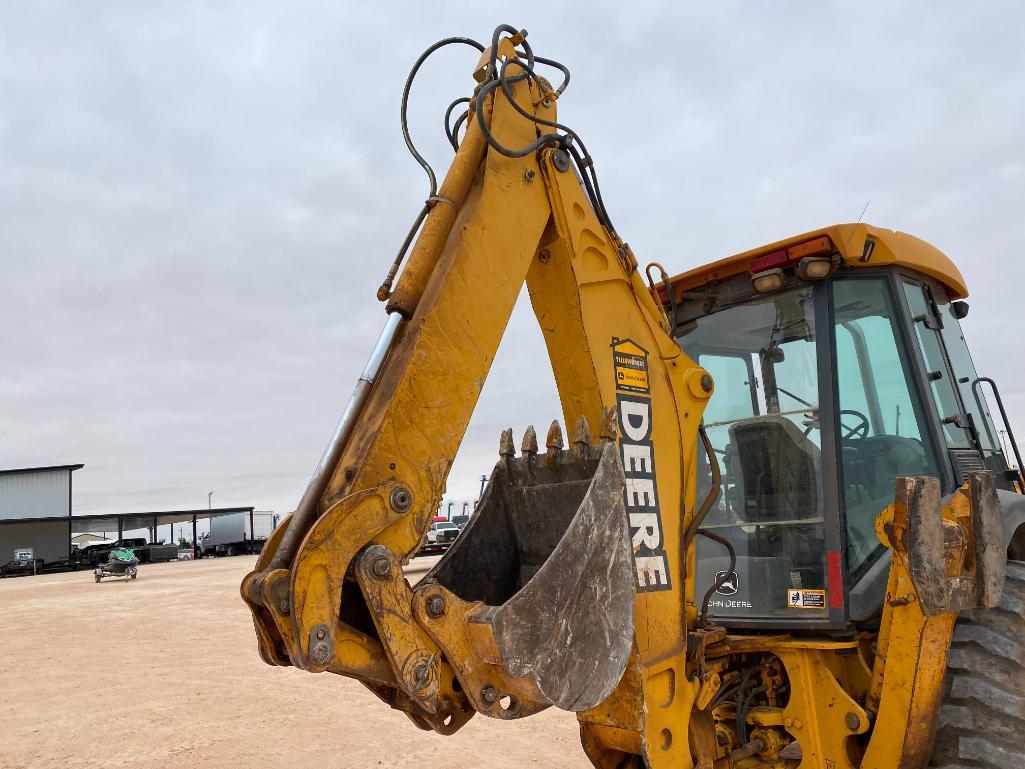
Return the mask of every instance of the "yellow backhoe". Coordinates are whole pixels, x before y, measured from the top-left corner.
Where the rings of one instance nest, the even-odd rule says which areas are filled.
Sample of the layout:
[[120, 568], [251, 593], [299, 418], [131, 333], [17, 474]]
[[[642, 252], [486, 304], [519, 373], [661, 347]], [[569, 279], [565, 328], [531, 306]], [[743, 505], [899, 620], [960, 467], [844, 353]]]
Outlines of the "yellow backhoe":
[[[487, 45], [452, 37], [431, 46], [414, 66], [402, 99], [406, 143], [432, 179], [430, 194], [379, 293], [388, 310], [385, 328], [298, 509], [274, 533], [240, 591], [253, 614], [263, 661], [356, 678], [423, 729], [450, 735], [475, 715], [515, 720], [553, 705], [577, 713], [585, 755], [600, 769], [918, 769], [922, 767], [1021, 769], [1025, 763], [1025, 563], [1025, 511], [1021, 477], [1000, 442], [986, 397], [1002, 406], [993, 381], [977, 376], [960, 330], [968, 291], [957, 268], [939, 250], [909, 235], [858, 223], [808, 232], [671, 277], [656, 263], [642, 269], [605, 210], [591, 157], [577, 133], [556, 120], [556, 105], [570, 80], [567, 67], [534, 54], [524, 32], [503, 24]], [[500, 435], [498, 462], [476, 511], [446, 555], [414, 586], [402, 568], [420, 549], [445, 489], [446, 478], [524, 281], [550, 354], [535, 373], [554, 372], [567, 431], [554, 422], [541, 443], [533, 427]], [[409, 138], [404, 111], [413, 77], [428, 55], [449, 44], [478, 50], [473, 94], [450, 105], [445, 127], [456, 154], [441, 186]]]

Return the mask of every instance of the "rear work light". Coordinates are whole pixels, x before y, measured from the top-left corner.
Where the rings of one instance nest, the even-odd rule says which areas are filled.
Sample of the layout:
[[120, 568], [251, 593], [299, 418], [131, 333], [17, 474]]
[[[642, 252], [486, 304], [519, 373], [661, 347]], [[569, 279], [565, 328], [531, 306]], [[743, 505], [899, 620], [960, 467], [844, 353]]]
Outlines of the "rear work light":
[[750, 264], [752, 284], [756, 291], [763, 293], [777, 290], [785, 284], [784, 269], [797, 262], [797, 275], [803, 279], [816, 280], [825, 278], [831, 273], [837, 262], [831, 257], [834, 250], [832, 242], [828, 236], [822, 236], [753, 258]]
[[755, 290], [761, 293], [765, 293], [775, 291], [783, 287], [785, 281], [785, 277], [782, 269], [774, 268], [757, 274], [752, 276], [752, 284]]
[[832, 272], [835, 262], [830, 258], [814, 257], [803, 258], [798, 264], [797, 269], [797, 274], [801, 279], [816, 280], [825, 278]]

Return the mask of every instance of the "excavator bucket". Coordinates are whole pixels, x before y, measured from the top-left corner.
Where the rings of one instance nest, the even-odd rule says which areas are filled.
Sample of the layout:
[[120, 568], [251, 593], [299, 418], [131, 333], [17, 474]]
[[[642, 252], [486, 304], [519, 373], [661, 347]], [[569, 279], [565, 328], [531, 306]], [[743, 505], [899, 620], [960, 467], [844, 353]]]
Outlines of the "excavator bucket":
[[471, 627], [488, 628], [506, 676], [531, 683], [542, 697], [526, 696], [536, 707], [520, 702], [488, 714], [509, 718], [537, 711], [542, 701], [573, 712], [588, 709], [607, 699], [622, 677], [631, 652], [633, 636], [633, 584], [630, 543], [624, 504], [624, 477], [615, 442], [607, 439], [600, 445], [591, 445], [586, 420], [577, 422], [573, 446], [565, 451], [559, 426], [553, 422], [546, 453], [539, 456], [533, 427], [528, 429], [519, 459], [514, 456], [511, 430], [503, 432], [499, 459], [477, 509], [458, 539], [416, 590], [426, 596], [427, 620], [439, 587], [471, 607], [465, 615], [469, 637], [480, 636]]

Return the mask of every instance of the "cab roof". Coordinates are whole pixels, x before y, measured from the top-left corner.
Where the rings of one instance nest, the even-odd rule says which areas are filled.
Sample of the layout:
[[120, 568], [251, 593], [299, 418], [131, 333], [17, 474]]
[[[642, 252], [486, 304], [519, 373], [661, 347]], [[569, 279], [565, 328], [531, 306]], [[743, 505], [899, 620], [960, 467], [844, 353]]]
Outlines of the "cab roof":
[[966, 298], [968, 292], [961, 272], [945, 254], [927, 242], [906, 233], [880, 228], [864, 223], [838, 224], [800, 234], [701, 266], [670, 278], [670, 282], [676, 294], [697, 289], [707, 284], [749, 272], [752, 260], [758, 257], [787, 249], [825, 236], [831, 241], [834, 252], [839, 254], [845, 265], [856, 268], [895, 265], [917, 271], [946, 285], [952, 300]]

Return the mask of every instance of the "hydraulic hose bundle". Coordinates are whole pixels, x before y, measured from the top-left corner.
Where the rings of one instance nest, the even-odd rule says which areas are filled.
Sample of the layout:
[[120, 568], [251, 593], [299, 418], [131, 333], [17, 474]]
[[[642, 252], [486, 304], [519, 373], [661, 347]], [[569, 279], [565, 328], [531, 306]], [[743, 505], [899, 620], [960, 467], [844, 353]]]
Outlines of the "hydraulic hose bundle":
[[[501, 154], [513, 158], [522, 157], [548, 147], [557, 147], [565, 151], [575, 164], [585, 191], [600, 221], [614, 237], [618, 237], [603, 201], [592, 157], [578, 134], [563, 123], [546, 120], [526, 111], [514, 100], [510, 85], [526, 79], [536, 83], [546, 99], [556, 100], [568, 87], [570, 80], [569, 68], [557, 61], [535, 55], [526, 40], [527, 32], [502, 23], [493, 32], [488, 63], [481, 82], [472, 97], [459, 97], [447, 107], [444, 118], [444, 128], [447, 139], [455, 151], [459, 146], [459, 130], [470, 120], [472, 112], [489, 146]], [[428, 175], [429, 195], [406, 235], [384, 281], [377, 292], [378, 299], [385, 302], [390, 296], [393, 283], [404, 257], [432, 207], [439, 201], [437, 177], [432, 167], [415, 146], [410, 135], [408, 123], [408, 100], [412, 85], [422, 65], [435, 52], [450, 45], [467, 45], [482, 53], [487, 49], [478, 41], [465, 37], [449, 37], [436, 42], [425, 50], [413, 65], [404, 85], [400, 108], [400, 122], [405, 143], [410, 153]], [[556, 133], [540, 133], [537, 139], [525, 147], [509, 148], [502, 145], [491, 132], [485, 113], [487, 97], [497, 98], [499, 91], [517, 113], [539, 126], [555, 129]], [[562, 74], [562, 82], [554, 90], [547, 80], [537, 74], [534, 67], [539, 64], [556, 69]], [[507, 34], [518, 49], [515, 57], [498, 58], [499, 43], [503, 34]], [[468, 107], [451, 123], [452, 115], [462, 103]], [[508, 68], [514, 63], [519, 71], [511, 75]]]

